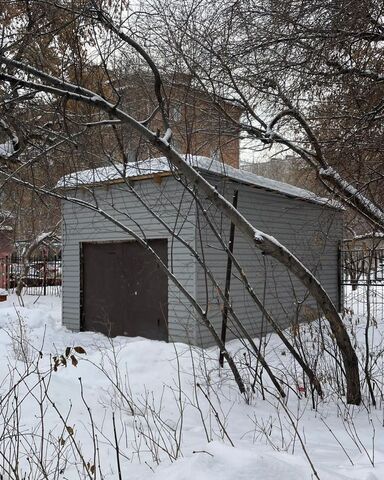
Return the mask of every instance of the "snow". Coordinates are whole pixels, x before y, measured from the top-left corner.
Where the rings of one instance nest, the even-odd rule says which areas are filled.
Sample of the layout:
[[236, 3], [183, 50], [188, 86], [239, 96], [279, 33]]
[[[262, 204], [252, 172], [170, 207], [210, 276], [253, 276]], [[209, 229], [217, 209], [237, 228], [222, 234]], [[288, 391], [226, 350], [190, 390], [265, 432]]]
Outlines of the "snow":
[[[328, 199], [319, 197], [309, 191], [281, 182], [259, 176], [247, 171], [238, 169], [206, 157], [190, 155], [186, 155], [185, 160], [201, 172], [212, 173], [235, 181], [267, 190], [280, 193], [290, 197], [297, 198], [329, 206], [333, 208], [338, 208], [340, 207]], [[116, 164], [69, 174], [60, 179], [56, 188], [71, 188], [80, 185], [94, 185], [98, 183], [117, 181], [123, 178], [138, 178], [159, 173], [170, 173], [173, 169], [165, 157], [151, 158], [138, 162], [133, 163], [128, 163], [125, 168], [122, 164]]]
[[384, 212], [373, 203], [366, 197], [357, 189], [347, 181], [342, 178], [332, 167], [328, 167], [319, 170], [319, 175], [326, 178], [331, 180], [333, 183], [339, 187], [341, 191], [347, 195], [347, 199], [353, 201], [351, 202], [356, 203], [363, 212], [368, 212], [369, 216], [373, 220], [377, 222], [382, 226], [384, 225]]
[[360, 235], [356, 235], [352, 238], [344, 240], [344, 242], [351, 242], [356, 240], [375, 239], [384, 239], [384, 232], [371, 231]]
[[168, 162], [163, 158], [153, 159], [149, 161], [136, 162], [127, 164], [124, 173], [124, 166], [121, 164], [117, 164], [110, 166], [101, 167], [94, 169], [77, 172], [67, 175], [60, 179], [57, 185], [57, 188], [68, 188], [80, 185], [94, 184], [112, 181], [121, 180], [124, 176], [125, 172], [125, 178], [135, 178], [163, 172], [169, 172], [170, 168]]
[[[118, 478], [112, 423], [112, 411], [116, 419], [116, 432], [121, 453], [122, 478], [165, 480], [234, 480], [315, 478], [300, 444], [299, 434], [321, 480], [380, 480], [384, 474], [384, 456], [382, 414], [381, 408], [348, 407], [328, 396], [314, 411], [308, 398], [295, 396], [301, 384], [290, 375], [293, 370], [290, 359], [275, 336], [268, 338], [267, 360], [284, 374], [292, 389], [285, 405], [268, 393], [264, 401], [259, 394], [250, 395], [248, 404], [240, 397], [228, 368], [219, 371], [217, 349], [202, 350], [198, 348], [137, 338], [118, 337], [111, 340], [99, 334], [90, 332], [71, 332], [61, 326], [61, 302], [58, 296], [24, 296], [25, 307], [21, 307], [15, 295], [10, 294], [6, 302], [0, 303], [0, 346], [3, 356], [0, 366], [0, 396], [2, 406], [0, 420], [0, 448], [10, 456], [14, 449], [6, 450], [14, 433], [12, 419], [8, 424], [6, 407], [8, 384], [14, 385], [26, 373], [31, 362], [39, 358], [39, 369], [46, 375], [49, 399], [44, 400], [44, 430], [40, 422], [40, 392], [36, 384], [37, 375], [30, 369], [29, 374], [16, 389], [19, 401], [18, 418], [19, 427], [24, 432], [19, 461], [27, 479], [31, 468], [35, 473], [29, 478], [42, 478], [38, 460], [42, 431], [48, 440], [44, 446], [44, 457], [51, 470], [47, 478], [63, 478], [70, 480], [85, 478], [84, 469], [73, 447], [75, 441], [86, 463], [95, 461], [89, 412], [92, 416], [97, 437], [101, 471], [105, 480], [114, 480]], [[66, 347], [82, 346], [87, 354], [74, 353], [79, 364], [58, 367], [56, 372], [49, 373], [53, 355], [64, 355]], [[240, 341], [229, 343], [229, 350], [240, 359], [242, 354]], [[67, 419], [66, 423], [73, 431], [64, 428], [56, 409]], [[62, 474], [54, 476], [55, 461], [60, 463]], [[287, 410], [297, 423], [297, 433], [289, 420]], [[207, 394], [218, 415], [211, 408], [200, 388]], [[119, 393], [119, 389], [125, 393], [130, 403]], [[60, 455], [57, 448], [64, 441]], [[83, 388], [82, 400], [79, 377]], [[26, 393], [33, 387], [33, 395]], [[382, 319], [378, 325], [383, 330]]]
[[14, 218], [14, 215], [9, 211], [0, 209], [0, 218], [2, 221], [6, 219], [10, 219]]
[[264, 240], [263, 233], [260, 231], [255, 229], [254, 239], [256, 243], [262, 243]]
[[3, 157], [8, 158], [12, 156], [15, 153], [14, 146], [13, 142], [10, 140], [2, 144], [0, 144], [0, 156]]
[[15, 153], [19, 145], [19, 140], [17, 135], [3, 119], [0, 119], [0, 126], [3, 131], [7, 133], [11, 140], [8, 140], [4, 143], [0, 144], [0, 157], [7, 158], [12, 157]]

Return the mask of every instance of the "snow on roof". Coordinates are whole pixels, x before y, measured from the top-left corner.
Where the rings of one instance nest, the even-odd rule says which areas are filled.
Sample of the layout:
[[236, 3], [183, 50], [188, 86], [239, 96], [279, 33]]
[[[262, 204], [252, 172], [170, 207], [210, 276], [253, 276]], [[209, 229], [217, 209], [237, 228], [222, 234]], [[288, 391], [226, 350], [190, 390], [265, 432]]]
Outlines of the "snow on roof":
[[138, 162], [129, 163], [125, 165], [118, 163], [108, 166], [101, 167], [94, 169], [86, 170], [69, 174], [61, 178], [57, 184], [57, 188], [71, 188], [80, 185], [93, 185], [99, 183], [106, 183], [120, 180], [124, 178], [135, 178], [163, 172], [171, 172], [169, 162], [163, 157], [160, 158], [153, 158]]
[[[245, 184], [250, 185], [267, 190], [283, 194], [290, 197], [297, 198], [329, 206], [335, 208], [340, 208], [340, 205], [326, 198], [322, 198], [307, 190], [285, 183], [260, 176], [244, 170], [240, 170], [207, 157], [187, 155], [185, 160], [200, 172], [211, 173]], [[164, 156], [157, 158], [151, 158], [139, 162], [129, 163], [126, 165], [118, 164], [72, 173], [61, 178], [57, 184], [57, 188], [72, 188], [81, 185], [94, 185], [100, 183], [105, 183], [118, 181], [124, 178], [138, 178], [159, 173], [166, 173], [175, 170]]]

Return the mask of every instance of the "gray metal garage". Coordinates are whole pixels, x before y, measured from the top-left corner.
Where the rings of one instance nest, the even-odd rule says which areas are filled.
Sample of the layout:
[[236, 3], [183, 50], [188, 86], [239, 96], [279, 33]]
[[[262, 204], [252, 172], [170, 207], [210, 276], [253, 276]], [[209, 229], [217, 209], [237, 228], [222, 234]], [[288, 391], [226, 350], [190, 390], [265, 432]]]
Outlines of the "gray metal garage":
[[[192, 186], [170, 168], [165, 158], [148, 160], [124, 167], [120, 165], [72, 174], [62, 179], [58, 187], [70, 198], [98, 207], [105, 215], [68, 200], [63, 200], [63, 322], [69, 329], [98, 331], [111, 336], [124, 335], [183, 342], [207, 346], [213, 343], [210, 333], [200, 322], [192, 306], [158, 266], [152, 255], [116, 223], [124, 225], [145, 240], [164, 262], [175, 277], [203, 308], [219, 333], [223, 318], [223, 302], [215, 286], [198, 263], [192, 249], [203, 259], [222, 289], [229, 286], [229, 301], [244, 325], [252, 335], [268, 332], [269, 327], [246, 291], [236, 269], [232, 269], [229, 285], [227, 255], [214, 232], [212, 226], [225, 242], [229, 242], [231, 225], [223, 215], [203, 199], [196, 200]], [[342, 211], [336, 206], [304, 190], [238, 170], [203, 157], [194, 157], [189, 160], [223, 194], [231, 200], [237, 195], [237, 208], [259, 229], [274, 236], [297, 255], [301, 261], [319, 277], [333, 301], [339, 305], [338, 258], [339, 243], [342, 238]], [[249, 279], [255, 292], [283, 328], [301, 319], [313, 319], [317, 310], [304, 289], [278, 262], [254, 250], [235, 230], [232, 251]], [[228, 318], [227, 338], [234, 338], [238, 333]]]

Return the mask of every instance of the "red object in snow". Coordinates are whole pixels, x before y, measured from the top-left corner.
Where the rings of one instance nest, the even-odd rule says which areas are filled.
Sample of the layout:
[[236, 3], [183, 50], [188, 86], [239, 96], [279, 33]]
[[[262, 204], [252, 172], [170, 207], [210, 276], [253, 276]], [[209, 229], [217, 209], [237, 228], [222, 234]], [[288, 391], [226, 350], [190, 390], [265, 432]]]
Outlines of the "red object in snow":
[[8, 292], [5, 290], [0, 288], [0, 302], [6, 301], [7, 300]]

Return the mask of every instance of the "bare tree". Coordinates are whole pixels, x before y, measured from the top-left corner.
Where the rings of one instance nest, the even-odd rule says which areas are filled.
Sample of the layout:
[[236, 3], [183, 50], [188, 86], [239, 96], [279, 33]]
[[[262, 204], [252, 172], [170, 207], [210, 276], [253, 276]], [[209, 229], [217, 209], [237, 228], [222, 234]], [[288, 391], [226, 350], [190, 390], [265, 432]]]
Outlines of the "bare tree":
[[[0, 80], [4, 86], [15, 87], [25, 96], [36, 95], [51, 99], [58, 99], [58, 104], [88, 106], [97, 117], [96, 125], [102, 126], [126, 124], [135, 130], [151, 145], [166, 157], [172, 166], [195, 188], [199, 195], [208, 200], [226, 216], [254, 249], [270, 256], [283, 265], [301, 282], [316, 301], [329, 323], [343, 358], [347, 388], [347, 402], [359, 405], [361, 398], [357, 358], [341, 318], [335, 306], [318, 280], [300, 261], [296, 256], [271, 236], [266, 234], [255, 227], [203, 177], [198, 173], [172, 145], [172, 129], [163, 93], [162, 77], [157, 66], [156, 55], [150, 53], [125, 29], [121, 27], [102, 7], [101, 2], [93, 1], [85, 5], [49, 4], [53, 10], [69, 12], [72, 18], [81, 25], [92, 25], [97, 33], [93, 39], [108, 38], [116, 50], [121, 42], [131, 47], [146, 63], [154, 78], [154, 89], [157, 100], [156, 110], [161, 114], [162, 128], [155, 131], [150, 130], [150, 122], [136, 119], [119, 107], [119, 99], [112, 93], [99, 94], [81, 83], [73, 80], [65, 69], [57, 76], [47, 69], [18, 60], [8, 48], [0, 56], [1, 69]], [[17, 168], [8, 165], [2, 167], [0, 171], [7, 179], [39, 193], [58, 198], [60, 195], [21, 176]], [[75, 202], [100, 214], [125, 230], [147, 248], [151, 250], [145, 239], [136, 235], [94, 204], [64, 196], [67, 201]], [[206, 324], [230, 365], [241, 391], [243, 387], [236, 367], [217, 334]], [[286, 115], [279, 114], [270, 124], [268, 132], [269, 138], [277, 138], [282, 144], [287, 142], [277, 134], [271, 135], [274, 125]], [[207, 321], [206, 315], [188, 294], [184, 292], [205, 323]], [[259, 135], [259, 129], [250, 124], [246, 125], [239, 125], [253, 134]], [[182, 291], [182, 286], [168, 270], [169, 277]], [[289, 117], [301, 122], [301, 116], [290, 111]], [[301, 147], [294, 148], [309, 157], [309, 152]], [[151, 251], [159, 265], [166, 269], [155, 253]], [[372, 205], [363, 203], [370, 212]], [[64, 125], [70, 115], [63, 116]], [[16, 98], [17, 103], [22, 103], [24, 99]], [[46, 4], [39, 1], [32, 4]], [[89, 122], [85, 127], [92, 128]], [[67, 132], [66, 140], [71, 139]]]
[[219, 99], [223, 97], [238, 103], [245, 111], [240, 122], [231, 119], [246, 137], [254, 140], [256, 149], [289, 151], [302, 158], [313, 171], [324, 189], [336, 196], [381, 232], [384, 227], [384, 218], [382, 198], [384, 170], [381, 159], [384, 146], [381, 124], [383, 104], [383, 39], [382, 6], [376, 2], [335, 2], [324, 0], [290, 2], [274, 1], [262, 2], [258, 0], [231, 2], [224, 0], [218, 4], [185, 0], [171, 5], [161, 0], [154, 0], [148, 8], [152, 31], [161, 32], [155, 40], [167, 50], [167, 56], [174, 66], [190, 73], [201, 88], [211, 95], [212, 100], [220, 110]]

